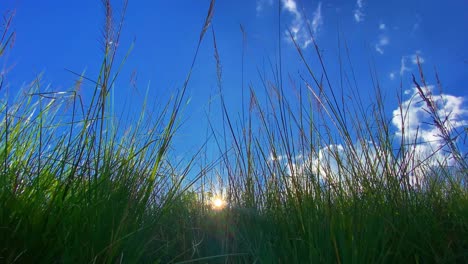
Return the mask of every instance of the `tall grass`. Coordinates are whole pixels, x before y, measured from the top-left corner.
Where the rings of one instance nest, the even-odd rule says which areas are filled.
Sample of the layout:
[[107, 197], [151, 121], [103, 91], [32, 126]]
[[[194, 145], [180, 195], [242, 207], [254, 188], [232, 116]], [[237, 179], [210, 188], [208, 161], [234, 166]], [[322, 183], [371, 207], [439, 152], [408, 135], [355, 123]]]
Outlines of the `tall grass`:
[[[189, 210], [191, 205], [184, 202], [190, 195], [181, 191], [191, 164], [184, 167], [176, 167], [170, 164], [166, 157], [173, 136], [179, 125], [179, 112], [185, 100], [184, 94], [190, 79], [190, 72], [179, 94], [163, 108], [161, 113], [154, 113], [151, 117], [138, 119], [132, 130], [122, 131], [114, 130], [108, 108], [109, 95], [121, 68], [114, 67], [123, 19], [123, 15], [115, 26], [111, 1], [104, 1], [105, 19], [103, 34], [103, 58], [99, 74], [95, 80], [86, 76], [79, 76], [78, 86], [88, 81], [94, 86], [94, 93], [89, 103], [83, 103], [78, 91], [80, 87], [75, 87], [68, 91], [52, 91], [43, 89], [40, 76], [30, 85], [19, 92], [12, 104], [4, 99], [0, 109], [3, 121], [0, 125], [1, 139], [0, 143], [2, 166], [1, 174], [0, 255], [2, 262], [43, 263], [66, 262], [82, 263], [93, 262], [124, 262], [155, 261], [167, 262], [176, 257], [186, 257], [191, 239]], [[212, 16], [213, 8], [211, 6], [199, 40], [199, 47]], [[2, 52], [9, 38], [2, 38]], [[172, 229], [176, 217], [178, 223], [179, 229]], [[193, 67], [196, 59], [197, 49], [189, 73]], [[126, 1], [122, 9], [125, 14]]]
[[[128, 131], [112, 121], [108, 99], [121, 68], [113, 66], [124, 16], [115, 25], [110, 1], [104, 1], [105, 13], [102, 69], [96, 79], [81, 75], [77, 85], [92, 84], [95, 92], [90, 104], [83, 103], [76, 87], [68, 91], [52, 91], [42, 88], [40, 75], [13, 100], [3, 99], [0, 110], [3, 121], [0, 125], [0, 261], [8, 263], [253, 263], [341, 263], [466, 262], [468, 258], [468, 218], [467, 167], [460, 139], [466, 131], [457, 132], [448, 121], [451, 116], [442, 116], [434, 99], [426, 89], [427, 85], [421, 66], [418, 79], [413, 80], [421, 100], [425, 103], [443, 142], [441, 148], [449, 152], [444, 160], [436, 159], [438, 150], [423, 157], [417, 150], [418, 139], [403, 134], [401, 138], [394, 137], [377, 79], [373, 76], [376, 99], [368, 105], [360, 96], [357, 85], [348, 85], [346, 94], [333, 86], [317, 44], [313, 42], [321, 69], [315, 72], [297, 44], [297, 51], [307, 71], [307, 75], [300, 75], [298, 83], [285, 84], [277, 78], [260, 75], [263, 87], [249, 87], [249, 103], [239, 122], [233, 118], [223, 97], [221, 58], [212, 29], [223, 120], [222, 127], [210, 126], [214, 141], [220, 151], [219, 160], [207, 163], [194, 173], [197, 155], [184, 164], [174, 163], [168, 157], [169, 147], [180, 125], [179, 116], [184, 107], [185, 95], [200, 46], [213, 18], [214, 0], [210, 6], [186, 80], [178, 94], [157, 113], [142, 115]], [[227, 207], [221, 210], [211, 210], [210, 200], [218, 194], [227, 200]], [[408, 110], [400, 104], [401, 126], [406, 126]], [[11, 38], [1, 37], [1, 55]], [[263, 101], [258, 98], [262, 88], [268, 96]], [[209, 175], [222, 174], [217, 180]], [[11, 36], [6, 26], [4, 36]], [[295, 96], [289, 96], [287, 91], [295, 91]], [[276, 77], [282, 72], [271, 72]]]
[[[283, 90], [276, 84], [268, 82], [265, 88], [272, 91], [266, 105], [261, 105], [255, 91], [251, 90], [251, 106], [248, 124], [237, 131], [228, 124], [234, 142], [232, 147], [236, 153], [224, 162], [228, 173], [231, 204], [242, 209], [232, 211], [237, 220], [236, 233], [248, 247], [254, 259], [263, 262], [302, 263], [307, 262], [338, 263], [458, 262], [467, 259], [467, 231], [468, 204], [466, 188], [466, 163], [457, 147], [458, 141], [454, 141], [448, 122], [439, 122], [451, 118], [436, 116], [440, 111], [429, 111], [450, 154], [445, 157], [456, 161], [448, 167], [448, 161], [431, 158], [436, 152], [423, 157], [416, 150], [417, 140], [405, 138], [400, 142], [392, 135], [382, 98], [377, 97], [376, 102], [370, 105], [342, 104], [333, 88], [316, 79], [312, 70], [309, 77], [312, 83], [303, 77], [304, 88], [300, 87], [297, 101], [292, 102], [287, 100]], [[429, 105], [435, 105], [423, 90], [419, 89], [420, 97]], [[359, 97], [347, 97], [350, 102], [363, 102]], [[251, 122], [259, 125], [252, 129]], [[406, 109], [400, 109], [404, 117]]]

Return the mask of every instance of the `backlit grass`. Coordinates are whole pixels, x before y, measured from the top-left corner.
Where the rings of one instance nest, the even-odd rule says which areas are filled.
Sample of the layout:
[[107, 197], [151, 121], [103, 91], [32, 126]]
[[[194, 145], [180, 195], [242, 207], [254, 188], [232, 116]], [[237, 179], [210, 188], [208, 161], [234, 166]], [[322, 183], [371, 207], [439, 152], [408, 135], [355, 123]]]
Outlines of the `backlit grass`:
[[[200, 168], [195, 165], [203, 154], [189, 158], [186, 164], [173, 162], [170, 157], [172, 140], [176, 136], [187, 98], [185, 94], [198, 51], [213, 18], [214, 4], [212, 0], [184, 86], [161, 110], [150, 118], [140, 117], [125, 131], [109, 117], [109, 95], [121, 68], [114, 61], [121, 23], [113, 24], [110, 1], [104, 1], [107, 21], [104, 27], [104, 51], [100, 74], [94, 80], [94, 95], [90, 102], [82, 102], [75, 88], [65, 91], [51, 91], [42, 87], [39, 77], [13, 97], [9, 94], [0, 101], [0, 262], [5, 263], [410, 263], [462, 263], [468, 261], [468, 223], [467, 160], [462, 151], [467, 130], [458, 131], [447, 122], [451, 116], [441, 116], [433, 97], [424, 88], [428, 86], [421, 65], [413, 82], [442, 140], [443, 159], [435, 152], [423, 157], [417, 150], [416, 138], [395, 136], [390, 126], [392, 117], [384, 106], [378, 83], [375, 83], [375, 102], [365, 103], [351, 86], [347, 101], [355, 103], [343, 103], [340, 93], [328, 78], [324, 59], [316, 48], [321, 69], [314, 72], [297, 44], [297, 51], [308, 71], [308, 76], [298, 76], [297, 97], [287, 96], [284, 91], [293, 85], [262, 74], [263, 86], [248, 89], [250, 105], [245, 111], [245, 120], [236, 120], [237, 113], [230, 113], [222, 93], [221, 55], [215, 48], [219, 89], [221, 93], [220, 107], [224, 123], [215, 127], [211, 122], [212, 142], [219, 150], [219, 158]], [[6, 52], [13, 35], [6, 26], [0, 40], [0, 57]], [[404, 127], [406, 108], [400, 106], [401, 122]], [[260, 100], [258, 90], [270, 95]], [[0, 90], [6, 89], [2, 76]], [[79, 76], [81, 81], [86, 81], [87, 76]], [[11, 87], [9, 93], [19, 89]]]

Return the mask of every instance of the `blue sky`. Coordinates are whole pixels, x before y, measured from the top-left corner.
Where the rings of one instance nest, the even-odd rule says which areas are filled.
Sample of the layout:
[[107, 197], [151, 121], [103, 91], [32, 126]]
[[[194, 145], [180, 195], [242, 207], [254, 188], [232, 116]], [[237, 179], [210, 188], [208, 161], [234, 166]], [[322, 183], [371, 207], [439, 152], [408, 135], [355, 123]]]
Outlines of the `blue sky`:
[[[289, 28], [315, 69], [320, 72], [305, 25], [309, 24], [324, 57], [332, 78], [338, 76], [338, 37], [348, 45], [360, 92], [366, 100], [372, 98], [372, 81], [369, 71], [376, 70], [386, 99], [385, 103], [390, 117], [397, 106], [396, 96], [401, 83], [409, 98], [413, 93], [410, 73], [417, 73], [415, 58], [419, 55], [430, 84], [435, 84], [433, 76], [435, 67], [444, 87], [445, 103], [454, 114], [454, 122], [460, 127], [467, 125], [466, 85], [468, 81], [468, 19], [468, 2], [463, 0], [447, 1], [365, 1], [322, 0], [316, 1], [280, 0], [281, 8], [280, 30], [278, 30], [278, 0], [249, 0], [225, 1], [217, 0], [212, 24], [215, 30], [218, 49], [223, 69], [223, 86], [229, 110], [235, 118], [241, 110], [241, 95], [242, 53], [244, 52], [244, 84], [262, 90], [258, 70], [269, 72], [268, 62], [278, 63], [280, 46], [284, 77], [291, 75], [296, 83], [300, 84], [299, 74], [307, 72], [286, 32]], [[65, 69], [81, 72], [85, 70], [90, 79], [96, 78], [102, 57], [102, 32], [104, 20], [104, 10], [100, 1], [91, 0], [75, 1], [49, 0], [45, 1], [21, 0], [3, 0], [0, 8], [0, 12], [16, 9], [13, 29], [17, 32], [14, 46], [0, 62], [11, 92], [30, 82], [40, 73], [45, 73], [41, 83], [56, 91], [71, 90], [76, 77]], [[122, 111], [128, 107], [138, 109], [148, 87], [150, 103], [161, 104], [177, 89], [181, 88], [190, 65], [210, 1], [130, 1], [119, 46], [121, 59], [134, 40], [135, 45], [115, 86], [116, 111]], [[190, 152], [197, 149], [206, 138], [207, 123], [206, 116], [210, 102], [218, 103], [216, 71], [211, 33], [209, 31], [202, 45], [188, 89], [189, 104], [184, 113], [184, 124], [174, 147]], [[423, 122], [424, 112], [417, 105], [413, 110], [412, 124]], [[208, 114], [214, 123], [221, 121], [218, 108]], [[88, 97], [94, 86], [90, 82], [80, 91]], [[120, 1], [113, 1], [116, 15], [120, 9]], [[426, 138], [430, 139], [434, 132], [428, 128]], [[244, 42], [240, 24], [246, 30]]]

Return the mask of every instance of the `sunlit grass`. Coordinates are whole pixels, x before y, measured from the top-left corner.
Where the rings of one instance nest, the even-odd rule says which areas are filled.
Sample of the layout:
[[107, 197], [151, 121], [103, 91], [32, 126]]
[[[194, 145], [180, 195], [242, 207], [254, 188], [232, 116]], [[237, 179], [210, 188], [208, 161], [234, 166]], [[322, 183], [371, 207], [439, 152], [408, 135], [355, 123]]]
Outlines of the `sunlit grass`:
[[[41, 90], [36, 83], [24, 89], [14, 101], [2, 100], [0, 107], [0, 262], [17, 263], [263, 263], [466, 263], [468, 259], [468, 201], [466, 159], [459, 147], [464, 142], [453, 139], [445, 117], [436, 115], [443, 112], [429, 109], [447, 147], [447, 157], [456, 157], [453, 167], [447, 167], [443, 161], [420, 160], [415, 154], [413, 141], [396, 142], [389, 126], [392, 117], [388, 117], [376, 83], [376, 100], [369, 105], [343, 104], [337, 99], [344, 95], [349, 101], [362, 102], [358, 96], [340, 94], [332, 85], [316, 78], [316, 74], [326, 76], [325, 66], [317, 74], [297, 48], [310, 75], [299, 78], [305, 87], [295, 98], [284, 97], [284, 90], [291, 88], [277, 79], [279, 72], [260, 76], [268, 91], [266, 98], [258, 99], [258, 88], [252, 85], [245, 120], [236, 121], [224, 102], [220, 56], [215, 49], [223, 120], [220, 127], [211, 127], [213, 138], [222, 133], [224, 140], [214, 139], [220, 158], [199, 168], [194, 165], [200, 156], [190, 157], [187, 165], [172, 161], [168, 154], [171, 149], [193, 64], [181, 92], [150, 120], [142, 117], [129, 130], [107, 129], [108, 90], [117, 74], [108, 60], [117, 51], [107, 45], [101, 73], [93, 88], [96, 92], [87, 110], [73, 90], [67, 93]], [[214, 8], [212, 0], [198, 45], [210, 24]], [[430, 106], [434, 105], [423, 89], [419, 89], [421, 98]], [[106, 3], [106, 21], [112, 21], [110, 1]], [[8, 41], [0, 38], [1, 56]], [[111, 26], [106, 24], [107, 34], [112, 34]], [[220, 187], [213, 187], [216, 176]], [[405, 109], [400, 107], [401, 116], [405, 116]], [[428, 78], [420, 78], [423, 85]], [[117, 38], [106, 35], [111, 41]]]

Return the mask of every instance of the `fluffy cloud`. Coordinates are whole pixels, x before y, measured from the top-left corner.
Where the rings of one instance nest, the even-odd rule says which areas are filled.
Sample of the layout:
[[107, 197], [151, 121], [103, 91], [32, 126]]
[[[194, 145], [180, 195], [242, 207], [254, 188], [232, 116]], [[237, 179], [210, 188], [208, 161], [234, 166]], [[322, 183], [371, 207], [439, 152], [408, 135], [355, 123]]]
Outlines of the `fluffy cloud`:
[[[404, 140], [409, 143], [418, 142], [414, 149], [415, 154], [419, 160], [430, 160], [435, 164], [450, 160], [450, 155], [443, 151], [438, 151], [444, 148], [446, 142], [441, 138], [439, 129], [431, 123], [433, 119], [429, 113], [426, 104], [419, 96], [417, 89], [413, 88], [405, 91], [405, 95], [409, 98], [402, 102], [400, 107], [393, 111], [392, 123], [396, 129], [396, 136]], [[433, 95], [433, 86], [423, 87], [427, 94], [431, 94], [433, 100], [437, 106], [437, 113], [444, 121], [449, 133], [453, 133], [458, 128], [468, 125], [468, 111], [464, 106], [464, 98], [447, 94]]]
[[364, 16], [365, 16], [363, 12], [364, 6], [364, 1], [362, 0], [357, 0], [356, 5], [356, 7], [353, 12], [354, 18], [355, 21], [359, 23], [360, 22], [364, 20]]
[[[383, 171], [388, 169], [394, 172], [397, 177], [402, 176], [400, 171], [402, 164], [406, 164], [405, 172], [411, 172], [407, 176], [411, 186], [420, 187], [424, 184], [429, 168], [442, 164], [453, 165], [454, 159], [446, 149], [445, 143], [439, 135], [440, 133], [436, 126], [430, 124], [432, 118], [426, 108], [426, 103], [421, 101], [416, 87], [405, 91], [406, 100], [402, 102], [400, 107], [393, 111], [392, 124], [396, 131], [394, 141], [397, 145], [403, 140], [412, 156], [406, 160], [392, 161], [393, 155], [384, 150], [373, 142], [365, 139], [359, 140], [351, 145], [334, 144], [326, 145], [316, 149], [311, 152], [291, 157], [279, 156], [275, 158], [271, 154], [269, 162], [275, 162], [285, 174], [289, 176], [287, 184], [292, 184], [292, 178], [301, 186], [307, 186], [310, 175], [315, 175], [322, 184], [333, 184], [350, 180], [355, 176], [375, 176], [382, 175]], [[468, 126], [468, 109], [464, 106], [465, 98], [444, 93], [437, 95], [433, 94], [433, 86], [423, 87], [427, 94], [431, 95], [438, 108], [437, 113], [441, 118], [446, 120], [446, 126], [451, 134], [455, 134], [456, 130]], [[361, 186], [360, 178], [356, 181], [357, 187]], [[342, 187], [346, 188], [346, 184]]]
[[287, 11], [293, 13], [296, 17], [296, 19], [300, 20], [301, 18], [301, 16], [297, 9], [297, 5], [295, 1], [296, 0], [282, 0], [284, 7]]
[[[410, 184], [415, 187], [421, 187], [424, 183], [428, 174], [428, 169], [432, 170], [440, 164], [453, 165], [454, 160], [447, 148], [443, 139], [439, 136], [440, 132], [436, 126], [431, 124], [432, 116], [428, 113], [427, 104], [421, 100], [416, 87], [405, 91], [405, 100], [393, 111], [392, 124], [395, 131], [394, 143], [398, 145], [403, 141], [406, 146], [410, 156], [407, 160], [393, 160], [394, 156], [381, 148], [372, 141], [364, 139], [359, 140], [351, 145], [333, 144], [321, 146], [308, 152], [293, 156], [270, 156], [269, 162], [274, 162], [276, 168], [280, 167], [282, 172], [289, 176], [288, 184], [293, 184], [292, 179], [295, 179], [295, 183], [306, 187], [311, 175], [315, 175], [321, 183], [330, 184], [350, 180], [357, 175], [363, 176], [368, 175], [372, 177], [380, 175], [386, 170], [394, 172], [396, 177], [403, 176], [403, 170], [408, 178]], [[456, 130], [462, 129], [468, 125], [468, 109], [465, 105], [465, 98], [444, 93], [438, 94], [433, 93], [434, 86], [422, 87], [437, 105], [437, 115], [443, 119], [450, 134], [456, 135]], [[356, 184], [360, 184], [359, 178]], [[406, 172], [411, 172], [407, 176]]]
[[[352, 146], [345, 146], [341, 144], [332, 144], [323, 146], [306, 155], [298, 155], [294, 157], [290, 157], [291, 161], [285, 156], [277, 157], [276, 161], [276, 165], [282, 167], [282, 171], [288, 176], [286, 183], [290, 185], [290, 187], [294, 187], [293, 183], [303, 187], [309, 186], [311, 175], [314, 175], [319, 182], [326, 185], [330, 184], [345, 183], [342, 188], [346, 189], [359, 187], [363, 177], [373, 177], [382, 174], [384, 168], [382, 161], [385, 154], [380, 147], [375, 145], [370, 141], [362, 140], [354, 143]], [[356, 176], [358, 176], [352, 186], [348, 186], [346, 182]], [[269, 162], [273, 162], [272, 158]]]
[[270, 153], [270, 162], [274, 162], [278, 165], [283, 167], [282, 169], [286, 175], [296, 178], [300, 182], [305, 181], [301, 183], [305, 185], [306, 178], [302, 177], [311, 173], [317, 175], [321, 181], [328, 182], [336, 182], [339, 174], [340, 167], [339, 162], [340, 160], [344, 161], [346, 157], [344, 147], [340, 144], [331, 144], [333, 145], [328, 145], [321, 148], [308, 155], [297, 155], [289, 158], [285, 155], [281, 155], [274, 158]]

